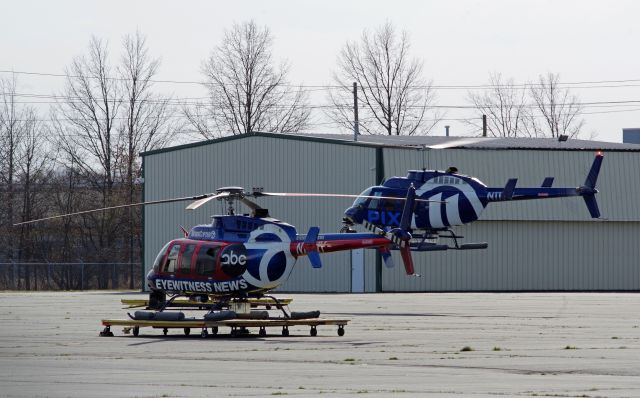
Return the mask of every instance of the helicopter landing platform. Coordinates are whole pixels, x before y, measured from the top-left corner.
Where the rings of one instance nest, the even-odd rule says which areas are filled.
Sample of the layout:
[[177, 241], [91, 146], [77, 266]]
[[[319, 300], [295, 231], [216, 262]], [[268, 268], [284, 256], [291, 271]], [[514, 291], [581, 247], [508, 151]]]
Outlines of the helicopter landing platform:
[[247, 328], [258, 328], [258, 333], [261, 338], [267, 336], [266, 328], [281, 327], [281, 336], [289, 336], [289, 327], [298, 326], [310, 326], [310, 336], [317, 336], [317, 326], [333, 325], [338, 327], [337, 332], [338, 336], [343, 336], [345, 332], [345, 327], [350, 320], [344, 319], [324, 319], [320, 318], [300, 319], [274, 318], [272, 319], [237, 319], [217, 321], [206, 321], [202, 319], [188, 319], [177, 321], [110, 319], [102, 319], [102, 325], [106, 327], [100, 332], [100, 336], [113, 336], [111, 326], [123, 326], [123, 334], [131, 333], [135, 336], [139, 336], [140, 328], [149, 327], [156, 329], [163, 329], [163, 334], [167, 336], [169, 329], [183, 329], [184, 335], [191, 335], [191, 329], [200, 329], [200, 336], [204, 338], [209, 336], [209, 328], [212, 335], [217, 335], [220, 327], [230, 327], [230, 336], [244, 336], [250, 334]]
[[[217, 303], [214, 301], [206, 302], [202, 302], [186, 299], [177, 299], [167, 306], [170, 308], [195, 308], [204, 309]], [[276, 301], [271, 298], [266, 297], [264, 298], [253, 298], [247, 299], [252, 308], [265, 307], [268, 309], [273, 306], [276, 307], [277, 305]], [[121, 299], [121, 303], [125, 306], [124, 309], [143, 308], [149, 308], [149, 299]], [[281, 305], [288, 305], [294, 300], [290, 298], [279, 298], [278, 300]]]

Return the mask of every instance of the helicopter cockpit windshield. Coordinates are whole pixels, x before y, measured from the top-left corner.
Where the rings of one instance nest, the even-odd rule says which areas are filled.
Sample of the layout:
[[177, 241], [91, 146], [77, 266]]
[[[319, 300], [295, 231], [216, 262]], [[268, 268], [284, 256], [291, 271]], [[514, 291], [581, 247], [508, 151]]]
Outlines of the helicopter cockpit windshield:
[[161, 262], [163, 259], [171, 242], [167, 242], [163, 247], [158, 254], [154, 262], [152, 267], [154, 272], [159, 272]]
[[369, 198], [365, 197], [368, 196], [373, 196], [371, 195], [372, 191], [371, 187], [361, 192], [358, 198], [356, 198], [353, 204], [353, 207], [358, 207], [356, 206], [363, 205]]

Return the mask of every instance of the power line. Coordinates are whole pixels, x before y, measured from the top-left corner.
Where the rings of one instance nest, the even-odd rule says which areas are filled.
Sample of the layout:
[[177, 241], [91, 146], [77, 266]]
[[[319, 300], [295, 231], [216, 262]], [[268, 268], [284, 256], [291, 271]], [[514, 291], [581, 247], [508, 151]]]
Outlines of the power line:
[[[10, 96], [43, 99], [51, 99], [55, 101], [13, 101], [17, 104], [59, 104], [63, 101], [68, 102], [78, 102], [82, 100], [80, 97], [75, 97], [51, 94], [27, 93], [15, 93]], [[193, 102], [199, 100], [208, 101], [210, 97], [159, 97], [154, 99], [144, 101], [151, 104], [166, 103], [177, 105], [208, 105], [207, 103], [199, 102]], [[639, 104], [640, 100], [621, 100], [617, 101], [599, 101], [558, 103], [553, 105], [559, 106], [578, 105], [588, 107], [607, 107], [628, 106]], [[489, 104], [482, 104], [480, 105], [421, 105], [407, 106], [407, 108], [418, 109], [475, 109], [492, 106]], [[339, 104], [318, 104], [314, 105], [304, 104], [280, 104], [272, 107], [277, 108], [289, 108], [293, 106], [297, 106], [308, 109], [339, 108], [346, 109], [351, 109], [352, 105], [347, 103]], [[129, 100], [122, 98], [115, 98], [108, 102], [127, 103]], [[523, 107], [530, 107], [534, 108], [538, 106], [537, 104], [522, 104]], [[507, 104], [508, 107], [519, 107], [519, 105], [511, 104]]]
[[[107, 120], [108, 118], [91, 116], [91, 118], [73, 117], [43, 118], [13, 119], [16, 122], [34, 121], [41, 122], [53, 122], [60, 121], [77, 122], [81, 121], [100, 122]], [[640, 102], [640, 100], [633, 100], [631, 101], [609, 101], [585, 103], [581, 104], [586, 108], [613, 108], [637, 106]], [[482, 107], [470, 106], [448, 105], [437, 105], [435, 106], [409, 106], [408, 109], [422, 110], [423, 109], [442, 109], [472, 111], [482, 112]], [[337, 108], [350, 109], [350, 105], [334, 105], [327, 104], [323, 105], [301, 105], [297, 107], [302, 110], [325, 109], [332, 109]], [[593, 112], [581, 111], [581, 115], [597, 114], [637, 112], [640, 108], [633, 108], [629, 109], [619, 109]], [[464, 121], [475, 118], [473, 117], [465, 118], [443, 118], [433, 119], [423, 118], [422, 121]], [[162, 119], [176, 119], [189, 121], [189, 117], [183, 114], [175, 114], [158, 117]], [[128, 120], [128, 117], [118, 116], [109, 118], [109, 120], [114, 121]], [[271, 109], [286, 109], [292, 107], [287, 105], [278, 105]], [[362, 122], [371, 121], [376, 121], [375, 117], [361, 118]], [[31, 102], [18, 102], [22, 104], [35, 104]], [[525, 106], [534, 108], [538, 106], [533, 104]], [[417, 118], [409, 118], [406, 120], [420, 120]], [[557, 106], [564, 105], [575, 105], [573, 104], [556, 104]], [[323, 122], [320, 124], [331, 124], [332, 122]], [[47, 104], [40, 102], [36, 102], [36, 104]], [[543, 117], [537, 115], [533, 117]], [[343, 122], [334, 122], [339, 124]]]
[[[577, 89], [592, 88], [611, 88], [634, 87], [640, 87], [640, 79], [624, 79], [620, 80], [603, 80], [568, 82], [564, 82], [558, 83], [557, 87], [572, 86]], [[450, 89], [454, 90], [467, 89], [513, 88], [523, 88], [542, 87], [541, 83], [522, 83], [520, 84], [508, 84], [498, 85], [488, 84], [440, 85], [417, 85], [412, 87], [415, 89], [436, 89], [443, 90]], [[3, 70], [0, 70], [0, 73], [39, 76], [70, 78], [80, 78], [99, 79], [99, 77], [93, 76], [84, 76], [55, 73]], [[329, 84], [316, 85], [294, 84], [281, 84], [281, 86], [288, 87], [298, 87], [314, 89], [318, 91], [337, 89], [351, 90], [351, 86], [347, 85]], [[176, 84], [207, 85], [213, 84], [205, 81], [198, 81], [167, 79], [149, 79], [148, 81], [154, 83]], [[113, 77], [106, 77], [107, 80], [124, 81], [130, 80], [129, 78]]]

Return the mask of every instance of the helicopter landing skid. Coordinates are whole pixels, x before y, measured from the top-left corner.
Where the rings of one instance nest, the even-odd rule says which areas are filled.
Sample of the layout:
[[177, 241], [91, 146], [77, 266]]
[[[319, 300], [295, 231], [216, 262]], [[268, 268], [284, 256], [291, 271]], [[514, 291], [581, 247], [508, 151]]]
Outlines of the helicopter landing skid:
[[292, 317], [290, 316], [292, 315], [288, 314], [280, 300], [273, 296], [263, 296], [273, 300], [277, 309], [281, 310], [284, 315], [284, 317], [288, 319]]
[[457, 240], [465, 237], [457, 235], [450, 229], [445, 230], [447, 231], [442, 231], [449, 234], [441, 235], [439, 233], [438, 237], [442, 238], [453, 239], [454, 247], [449, 246], [448, 249], [457, 250], [464, 250], [485, 249], [488, 247], [488, 243], [484, 242], [470, 243], [466, 243], [460, 244]]
[[[448, 229], [440, 231], [436, 234], [427, 232], [414, 234], [410, 244], [412, 251], [435, 251], [458, 250], [486, 249], [489, 245], [485, 242], [471, 243], [460, 243], [459, 240], [465, 238], [460, 235], [456, 235], [453, 230]], [[450, 239], [454, 242], [452, 246], [446, 244], [441, 244], [437, 243], [439, 238]]]
[[175, 294], [177, 295], [173, 295], [169, 300], [165, 301], [161, 307], [158, 311], [158, 312], [162, 312], [173, 303], [173, 301], [179, 297], [184, 297], [186, 296], [179, 294]]

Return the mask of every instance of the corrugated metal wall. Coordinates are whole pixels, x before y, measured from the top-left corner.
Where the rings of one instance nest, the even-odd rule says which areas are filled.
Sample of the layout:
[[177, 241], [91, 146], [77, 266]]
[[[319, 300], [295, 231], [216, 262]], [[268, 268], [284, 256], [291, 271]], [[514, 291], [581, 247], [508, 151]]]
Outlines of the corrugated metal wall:
[[640, 230], [640, 222], [586, 222], [478, 221], [470, 225], [458, 228], [458, 232], [470, 240], [489, 242], [489, 248], [485, 250], [414, 253], [416, 271], [421, 277], [407, 277], [401, 267], [383, 270], [383, 291], [522, 291], [559, 290], [640, 290], [640, 278], [638, 234]]
[[[375, 150], [369, 148], [253, 136], [208, 145], [191, 147], [173, 151], [157, 153], [145, 156], [145, 199], [150, 200], [193, 195], [210, 192], [222, 186], [264, 187], [266, 191], [285, 192], [353, 192], [361, 187], [375, 183]], [[186, 202], [145, 207], [145, 262], [148, 270], [163, 243], [180, 236], [179, 225], [189, 228], [194, 225], [208, 223], [212, 214], [226, 214], [221, 202], [213, 202], [194, 211], [185, 211]], [[259, 204], [270, 209], [271, 215], [296, 226], [299, 233], [305, 233], [310, 226], [319, 226], [322, 232], [337, 232], [341, 225], [342, 211], [351, 204], [351, 200], [341, 199], [260, 198]], [[281, 289], [307, 292], [326, 291], [345, 292], [350, 290], [350, 258], [347, 252], [323, 255], [323, 269], [312, 269], [306, 258], [300, 259], [289, 280]], [[239, 207], [239, 211], [247, 211], [244, 207]]]
[[[415, 253], [416, 270], [424, 277], [412, 278], [404, 276], [399, 255], [396, 269], [383, 269], [382, 284], [383, 291], [514, 290], [640, 290], [636, 261], [639, 257], [640, 212], [634, 199], [640, 197], [640, 155], [636, 152], [607, 152], [598, 182], [600, 210], [609, 221], [591, 221], [581, 198], [490, 204], [479, 221], [455, 230], [467, 237], [466, 241], [485, 241], [490, 244], [487, 250], [465, 252]], [[211, 192], [222, 186], [264, 187], [268, 191], [296, 192], [357, 193], [376, 182], [376, 148], [256, 136], [239, 139], [151, 154], [145, 157], [145, 197], [149, 200]], [[384, 176], [405, 176], [407, 169], [433, 168], [443, 169], [454, 164], [463, 173], [475, 176], [488, 185], [502, 187], [509, 178], [518, 177], [518, 186], [540, 186], [544, 177], [555, 176], [554, 186], [576, 186], [583, 183], [594, 157], [593, 151], [497, 150], [448, 149], [423, 151], [412, 149], [384, 148]], [[164, 242], [179, 236], [179, 224], [187, 227], [207, 222], [209, 215], [225, 212], [219, 203], [214, 203], [191, 213], [184, 210], [186, 203], [146, 207], [145, 212], [145, 260], [148, 268]], [[282, 199], [264, 198], [259, 203], [271, 210], [271, 214], [297, 226], [299, 233], [305, 233], [308, 226], [317, 225], [325, 232], [335, 232], [339, 227], [343, 211], [352, 201], [341, 199]], [[350, 289], [350, 260], [347, 252], [323, 255], [324, 269], [312, 270], [307, 259], [300, 259], [291, 277], [280, 290], [318, 292], [344, 292]], [[375, 251], [365, 251], [365, 290], [376, 291]]]
[[[597, 197], [602, 215], [607, 221], [592, 220], [581, 198], [497, 203], [490, 204], [477, 222], [454, 229], [469, 242], [489, 242], [488, 250], [414, 253], [416, 272], [423, 274], [422, 278], [407, 278], [400, 269], [383, 270], [383, 291], [528, 290], [640, 290], [639, 257], [640, 211], [634, 198], [640, 197], [640, 155], [636, 152], [607, 152], [605, 156], [598, 182], [599, 193]], [[518, 178], [518, 187], [539, 186], [546, 176], [555, 176], [554, 186], [577, 186], [583, 184], [595, 155], [593, 151], [487, 150], [450, 149], [446, 150], [426, 150], [384, 149], [385, 176], [405, 176], [407, 169], [445, 169], [449, 166], [457, 166], [461, 173], [475, 176], [489, 186], [502, 187], [509, 178]]]

